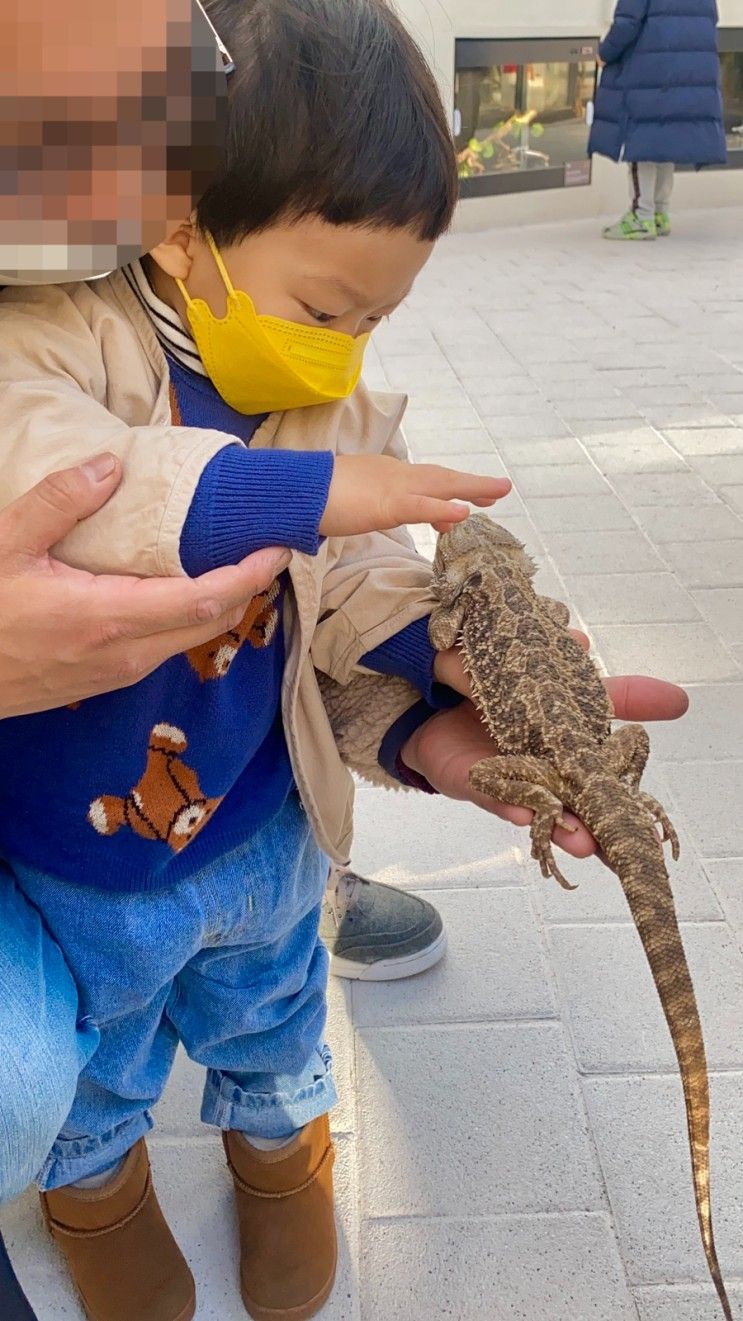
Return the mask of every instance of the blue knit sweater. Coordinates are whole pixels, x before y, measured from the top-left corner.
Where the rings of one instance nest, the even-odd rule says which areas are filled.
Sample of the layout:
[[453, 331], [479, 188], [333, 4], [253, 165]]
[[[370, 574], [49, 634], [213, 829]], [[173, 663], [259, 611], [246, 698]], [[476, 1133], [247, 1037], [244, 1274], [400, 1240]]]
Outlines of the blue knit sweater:
[[[280, 693], [285, 657], [281, 614], [288, 580], [285, 575], [251, 604], [240, 626], [213, 642], [173, 658], [138, 685], [64, 709], [0, 722], [0, 855], [88, 886], [130, 891], [147, 890], [175, 883], [241, 843], [279, 811], [294, 783], [280, 712]], [[281, 544], [309, 554], [315, 554], [333, 466], [333, 454], [262, 451], [228, 444], [209, 464], [198, 488], [182, 534], [181, 553], [185, 570], [191, 575], [234, 561], [263, 546]], [[170, 360], [171, 396], [175, 423], [219, 430], [249, 442], [262, 419], [245, 417], [226, 406], [207, 379]], [[424, 619], [363, 658], [364, 665], [408, 678], [434, 706], [450, 704], [448, 691], [433, 690], [433, 656]]]

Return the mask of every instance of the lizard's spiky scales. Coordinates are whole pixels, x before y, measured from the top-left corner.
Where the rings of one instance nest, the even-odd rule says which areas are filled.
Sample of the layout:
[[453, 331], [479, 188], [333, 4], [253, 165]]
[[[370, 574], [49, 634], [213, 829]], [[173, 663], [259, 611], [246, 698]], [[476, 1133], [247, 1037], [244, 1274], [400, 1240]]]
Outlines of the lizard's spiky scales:
[[727, 1321], [733, 1320], [714, 1244], [709, 1191], [710, 1124], [709, 1086], [702, 1030], [656, 823], [660, 824], [674, 857], [678, 857], [678, 838], [661, 805], [638, 788], [648, 753], [647, 734], [637, 725], [611, 733], [612, 709], [597, 668], [565, 630], [565, 613], [537, 595], [531, 583], [535, 568], [519, 541], [483, 515], [474, 515], [439, 538], [434, 567], [434, 589], [438, 603], [431, 616], [431, 638], [435, 647], [458, 645], [477, 707], [501, 754], [476, 764], [471, 773], [472, 785], [498, 799], [533, 809], [532, 850], [543, 871], [567, 885], [552, 857], [550, 834], [565, 805], [579, 817], [595, 837], [607, 863], [618, 876], [649, 963], [679, 1063], [686, 1110], [697, 1213], [707, 1262]]

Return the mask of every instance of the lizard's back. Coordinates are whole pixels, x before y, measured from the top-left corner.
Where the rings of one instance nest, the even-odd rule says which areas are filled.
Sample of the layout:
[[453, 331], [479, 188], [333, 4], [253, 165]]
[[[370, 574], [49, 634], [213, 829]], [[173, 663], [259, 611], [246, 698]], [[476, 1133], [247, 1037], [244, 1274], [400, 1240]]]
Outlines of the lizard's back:
[[485, 517], [474, 515], [438, 541], [433, 588], [439, 601], [430, 619], [431, 640], [441, 650], [459, 643], [477, 707], [495, 742], [494, 753], [471, 768], [470, 781], [482, 794], [532, 810], [532, 853], [547, 874], [568, 886], [553, 857], [551, 839], [554, 825], [564, 824], [563, 807], [572, 807], [595, 837], [609, 866], [619, 877], [646, 954], [676, 1050], [686, 1105], [697, 1212], [707, 1260], [727, 1321], [733, 1320], [714, 1244], [709, 1191], [709, 1087], [702, 1031], [656, 822], [678, 857], [678, 839], [661, 805], [639, 789], [649, 749], [647, 734], [637, 725], [611, 733], [612, 710], [597, 669], [565, 630], [566, 610], [536, 595], [532, 585], [534, 567], [518, 541]]

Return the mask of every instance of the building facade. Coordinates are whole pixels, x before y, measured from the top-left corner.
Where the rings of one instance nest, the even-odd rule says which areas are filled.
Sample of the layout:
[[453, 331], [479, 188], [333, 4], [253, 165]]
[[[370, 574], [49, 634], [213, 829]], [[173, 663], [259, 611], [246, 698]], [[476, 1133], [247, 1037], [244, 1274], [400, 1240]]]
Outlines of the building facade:
[[[613, 16], [614, 0], [492, 0], [397, 0], [397, 5], [436, 70], [451, 117], [458, 153], [462, 192], [459, 228], [600, 216], [627, 208], [625, 171], [603, 158], [587, 159], [586, 149], [597, 76], [597, 47]], [[677, 208], [743, 204], [743, 0], [719, 0], [722, 80], [729, 163], [725, 168], [680, 174], [673, 203]]]

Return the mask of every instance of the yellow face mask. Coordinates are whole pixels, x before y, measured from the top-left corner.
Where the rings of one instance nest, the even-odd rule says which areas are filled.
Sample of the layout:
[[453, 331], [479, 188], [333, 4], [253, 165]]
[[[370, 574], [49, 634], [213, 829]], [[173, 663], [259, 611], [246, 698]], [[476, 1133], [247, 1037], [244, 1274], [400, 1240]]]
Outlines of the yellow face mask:
[[180, 279], [176, 282], [186, 302], [188, 319], [203, 365], [223, 400], [237, 411], [247, 415], [284, 410], [337, 401], [350, 395], [358, 383], [369, 333], [355, 338], [343, 333], [258, 314], [248, 293], [234, 288], [214, 239], [207, 233], [207, 239], [227, 292], [227, 310], [224, 318], [218, 318], [203, 299], [191, 297]]

